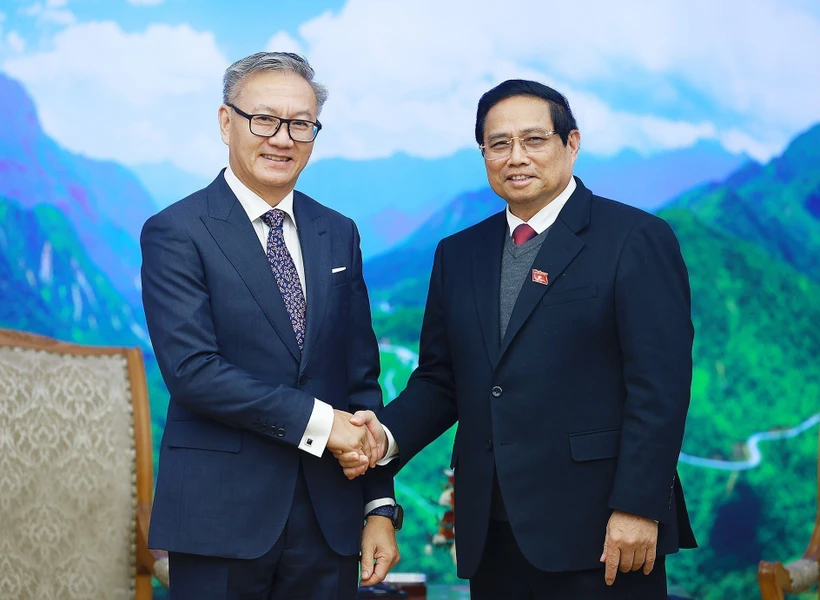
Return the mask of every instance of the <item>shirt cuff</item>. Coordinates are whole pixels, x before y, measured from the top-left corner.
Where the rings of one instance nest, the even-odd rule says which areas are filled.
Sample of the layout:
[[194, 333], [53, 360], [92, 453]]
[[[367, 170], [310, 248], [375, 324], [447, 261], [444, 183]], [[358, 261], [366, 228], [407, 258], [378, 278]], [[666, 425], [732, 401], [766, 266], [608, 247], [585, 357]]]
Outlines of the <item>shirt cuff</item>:
[[378, 466], [385, 466], [395, 458], [398, 456], [398, 446], [392, 434], [388, 428], [383, 425], [384, 432], [387, 438], [388, 447], [384, 457], [375, 464]]
[[388, 505], [389, 506], [395, 506], [396, 502], [391, 498], [386, 497], [384, 498], [380, 498], [367, 503], [364, 509], [364, 515], [365, 517], [373, 510], [379, 507]]
[[302, 438], [298, 447], [299, 449], [317, 457], [322, 455], [328, 442], [334, 421], [334, 414], [332, 406], [319, 400], [314, 397], [314, 407]]

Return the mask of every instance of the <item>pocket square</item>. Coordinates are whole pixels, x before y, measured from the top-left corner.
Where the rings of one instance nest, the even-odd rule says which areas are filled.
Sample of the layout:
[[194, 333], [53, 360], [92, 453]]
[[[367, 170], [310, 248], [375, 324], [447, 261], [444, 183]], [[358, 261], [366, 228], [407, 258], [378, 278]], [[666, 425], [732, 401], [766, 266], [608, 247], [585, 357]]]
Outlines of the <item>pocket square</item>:
[[332, 268], [332, 274], [338, 273], [343, 271], [346, 270], [346, 267], [344, 266], [340, 267], [338, 267]]

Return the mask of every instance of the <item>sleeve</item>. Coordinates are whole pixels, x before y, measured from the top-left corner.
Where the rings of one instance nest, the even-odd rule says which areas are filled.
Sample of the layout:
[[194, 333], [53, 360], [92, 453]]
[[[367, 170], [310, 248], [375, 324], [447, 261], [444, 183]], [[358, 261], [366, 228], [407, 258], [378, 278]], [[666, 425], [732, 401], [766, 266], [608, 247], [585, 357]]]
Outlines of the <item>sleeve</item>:
[[690, 398], [693, 336], [689, 279], [677, 239], [668, 224], [660, 219], [652, 218], [636, 225], [627, 238], [620, 257], [615, 285], [615, 317], [622, 358], [626, 393], [619, 460], [610, 502], [611, 508], [661, 521], [668, 515]]
[[[348, 388], [347, 393], [349, 409], [352, 413], [361, 410], [371, 410], [379, 414], [383, 407], [382, 391], [378, 379], [380, 372], [380, 360], [378, 343], [373, 328], [368, 294], [363, 276], [359, 233], [355, 225], [351, 221], [352, 231], [351, 292], [349, 308], [350, 323], [347, 350], [347, 374]], [[369, 469], [361, 478], [365, 505], [377, 500], [385, 504], [394, 502], [395, 497], [392, 473], [385, 469]]]
[[420, 337], [419, 365], [411, 375], [404, 391], [386, 406], [380, 419], [390, 429], [398, 447], [399, 459], [387, 468], [399, 469], [426, 446], [450, 428], [458, 420], [458, 414], [452, 362], [446, 324], [445, 292], [444, 287], [444, 242], [440, 242], [436, 250]]
[[[143, 256], [142, 277], [143, 300], [150, 336], [160, 369], [173, 401], [191, 411], [232, 427], [247, 429], [276, 441], [298, 447], [314, 406], [314, 396], [286, 385], [273, 386], [254, 377], [221, 357], [216, 335], [204, 267], [197, 247], [184, 227], [185, 221], [164, 212], [148, 220], [142, 231], [141, 242]], [[266, 425], [272, 419], [276, 426]]]

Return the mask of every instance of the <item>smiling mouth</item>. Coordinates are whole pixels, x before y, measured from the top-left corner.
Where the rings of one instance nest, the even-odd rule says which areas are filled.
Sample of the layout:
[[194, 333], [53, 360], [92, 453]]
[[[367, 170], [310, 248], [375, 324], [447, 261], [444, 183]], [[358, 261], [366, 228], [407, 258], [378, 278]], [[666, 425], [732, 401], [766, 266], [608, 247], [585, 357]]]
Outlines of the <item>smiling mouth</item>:
[[291, 161], [291, 158], [287, 157], [273, 156], [274, 155], [263, 154], [261, 157], [268, 161], [282, 163]]
[[512, 175], [514, 176], [509, 176], [507, 179], [511, 181], [519, 181], [517, 182], [526, 181], [533, 178], [531, 177], [533, 176], [526, 175]]

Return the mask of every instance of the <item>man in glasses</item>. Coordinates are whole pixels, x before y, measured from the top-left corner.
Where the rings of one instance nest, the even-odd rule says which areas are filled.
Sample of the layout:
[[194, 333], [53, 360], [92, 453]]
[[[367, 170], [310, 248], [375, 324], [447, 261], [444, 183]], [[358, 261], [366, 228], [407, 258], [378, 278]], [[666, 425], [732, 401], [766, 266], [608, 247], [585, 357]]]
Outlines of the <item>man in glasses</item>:
[[[676, 237], [666, 222], [642, 211], [595, 195], [571, 174], [580, 148], [580, 133], [565, 96], [535, 81], [508, 80], [486, 93], [479, 101], [475, 132], [492, 189], [507, 202], [506, 210], [441, 242], [437, 248], [421, 335], [419, 364], [405, 390], [377, 416], [396, 438], [389, 450], [401, 465], [458, 421], [451, 466], [455, 471], [455, 530], [459, 576], [470, 579], [473, 600], [667, 599], [664, 556], [695, 544], [676, 468], [690, 396], [693, 333], [688, 277]], [[373, 413], [354, 416], [369, 425], [382, 449], [388, 446]], [[338, 453], [349, 477], [365, 469], [354, 457]]]
[[185, 600], [260, 598], [280, 600], [353, 600], [357, 592], [358, 554], [362, 552], [362, 578], [367, 585], [380, 581], [398, 559], [392, 515], [396, 513], [391, 476], [384, 470], [372, 469], [359, 481], [345, 479], [331, 451], [355, 452], [362, 464], [375, 464], [375, 443], [367, 428], [350, 424], [352, 411], [382, 408], [378, 353], [362, 271], [358, 232], [353, 222], [294, 189], [322, 127], [317, 117], [328, 94], [305, 59], [290, 53], [258, 53], [232, 64], [224, 75], [223, 104], [217, 111], [222, 139], [229, 149], [228, 165], [210, 185], [150, 218], [142, 233], [144, 303], [151, 339], [170, 397], [161, 451], [149, 546], [170, 551], [171, 598]]

